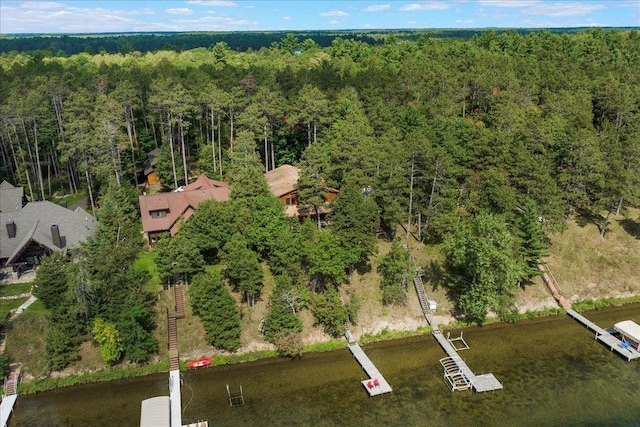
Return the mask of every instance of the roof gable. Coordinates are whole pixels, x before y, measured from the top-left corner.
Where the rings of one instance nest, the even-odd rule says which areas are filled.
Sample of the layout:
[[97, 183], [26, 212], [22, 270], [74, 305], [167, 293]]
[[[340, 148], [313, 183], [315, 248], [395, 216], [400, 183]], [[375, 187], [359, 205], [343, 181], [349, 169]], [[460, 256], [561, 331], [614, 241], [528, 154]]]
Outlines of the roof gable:
[[[2, 243], [0, 247], [0, 258], [7, 258], [9, 264], [19, 256], [29, 242], [33, 241], [52, 250], [60, 249], [54, 244], [51, 229], [51, 225], [57, 225], [61, 236], [65, 244], [64, 249], [78, 245], [94, 232], [97, 222], [95, 218], [83, 211], [73, 211], [48, 201], [39, 201], [26, 204], [20, 211], [0, 213], [0, 239]], [[11, 220], [16, 224], [16, 234], [15, 238], [9, 238], [5, 223]]]
[[[225, 201], [229, 200], [229, 188], [227, 184], [223, 182], [210, 179], [203, 174], [194, 183], [181, 187], [181, 190], [168, 193], [161, 193], [150, 195], [143, 195], [139, 196], [139, 202], [144, 232], [156, 232], [171, 231], [172, 235], [177, 231], [175, 224], [189, 210], [194, 210], [202, 201], [207, 200]], [[150, 213], [163, 210], [163, 216], [154, 216]]]
[[264, 174], [266, 180], [272, 193], [277, 197], [280, 197], [294, 191], [299, 178], [299, 168], [289, 165], [283, 165]]

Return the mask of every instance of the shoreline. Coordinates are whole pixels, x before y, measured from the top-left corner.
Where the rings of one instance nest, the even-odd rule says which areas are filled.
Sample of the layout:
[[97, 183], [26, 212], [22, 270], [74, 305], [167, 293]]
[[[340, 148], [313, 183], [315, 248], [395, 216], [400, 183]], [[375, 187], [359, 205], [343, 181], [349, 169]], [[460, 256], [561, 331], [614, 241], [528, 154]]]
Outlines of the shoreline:
[[[77, 385], [139, 377], [154, 374], [168, 372], [168, 360], [139, 366], [74, 374], [63, 377], [51, 377], [40, 380], [35, 379], [20, 383], [18, 387], [19, 394], [29, 395]], [[573, 309], [579, 312], [602, 309], [609, 307], [636, 303], [640, 303], [640, 295], [626, 297], [614, 297], [595, 300], [588, 300], [578, 301], [573, 304]], [[358, 341], [362, 344], [405, 338], [422, 335], [431, 331], [431, 327], [426, 326], [411, 330], [384, 330], [376, 334], [363, 334]], [[280, 357], [275, 350], [254, 351], [236, 355], [217, 355], [212, 366], [219, 366], [252, 362], [264, 359]], [[499, 323], [510, 324], [523, 320], [562, 315], [567, 314], [563, 308], [558, 307], [522, 312], [505, 322], [495, 318], [488, 318], [484, 325]], [[302, 357], [307, 353], [331, 351], [347, 347], [344, 339], [334, 339], [305, 346]], [[443, 329], [459, 329], [478, 325], [470, 322], [457, 320], [445, 325], [441, 325]], [[180, 371], [187, 371], [186, 360], [180, 362]]]

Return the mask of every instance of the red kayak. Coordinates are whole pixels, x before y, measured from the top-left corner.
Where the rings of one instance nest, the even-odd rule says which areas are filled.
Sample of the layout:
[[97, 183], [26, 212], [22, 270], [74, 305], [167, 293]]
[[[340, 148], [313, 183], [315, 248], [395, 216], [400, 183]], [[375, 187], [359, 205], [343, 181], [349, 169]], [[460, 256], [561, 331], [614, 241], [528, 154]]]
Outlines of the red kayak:
[[188, 368], [195, 368], [207, 366], [211, 365], [213, 363], [213, 359], [211, 358], [200, 358], [202, 359], [198, 359], [188, 362], [187, 365]]

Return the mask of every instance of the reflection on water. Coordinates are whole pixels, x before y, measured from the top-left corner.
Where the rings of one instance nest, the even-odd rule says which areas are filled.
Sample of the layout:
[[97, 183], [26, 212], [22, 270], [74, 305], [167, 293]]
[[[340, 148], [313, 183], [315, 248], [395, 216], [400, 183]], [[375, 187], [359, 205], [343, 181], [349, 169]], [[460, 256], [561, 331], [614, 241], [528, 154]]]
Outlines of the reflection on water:
[[[359, 382], [366, 376], [346, 348], [329, 353], [309, 354], [298, 360], [275, 359], [240, 365], [217, 367], [185, 372], [182, 391], [184, 423], [207, 419], [212, 426], [453, 426], [483, 425], [492, 426], [640, 426], [640, 361], [628, 362], [598, 343], [590, 332], [570, 318], [561, 316], [509, 324], [498, 324], [464, 330], [464, 335], [471, 348], [460, 353], [475, 374], [491, 372], [505, 385], [503, 390], [478, 394], [468, 391], [451, 393], [444, 382], [439, 361], [445, 354], [430, 335], [364, 346], [364, 350], [393, 387], [393, 394], [369, 398]], [[139, 426], [140, 400], [167, 393], [167, 375], [153, 375], [129, 380], [73, 387], [19, 398], [10, 426]], [[605, 329], [620, 320], [632, 319], [640, 324], [640, 305], [635, 304], [584, 314]], [[227, 383], [234, 391], [243, 386], [246, 405], [242, 407], [230, 408], [226, 390]]]

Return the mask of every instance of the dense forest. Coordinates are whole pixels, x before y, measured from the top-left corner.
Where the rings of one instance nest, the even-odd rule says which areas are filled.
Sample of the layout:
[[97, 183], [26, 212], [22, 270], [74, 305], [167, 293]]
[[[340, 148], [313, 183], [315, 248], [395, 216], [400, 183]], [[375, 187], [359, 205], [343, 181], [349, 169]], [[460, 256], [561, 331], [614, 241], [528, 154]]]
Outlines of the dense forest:
[[[306, 31], [284, 32], [273, 31], [261, 32], [215, 32], [177, 33], [173, 32], [147, 33], [77, 34], [45, 35], [0, 35], [0, 53], [15, 51], [22, 52], [48, 50], [59, 56], [71, 55], [81, 53], [129, 53], [135, 51], [143, 53], [164, 50], [180, 51], [204, 47], [210, 47], [220, 42], [226, 43], [229, 48], [236, 51], [257, 50], [277, 44], [280, 40], [290, 34], [301, 40], [311, 39], [321, 47], [329, 47], [335, 38], [341, 37], [374, 45], [383, 43], [385, 38], [390, 36], [403, 40], [416, 40], [425, 34], [440, 38], [451, 38], [466, 39], [481, 35], [482, 30], [474, 29], [431, 29], [427, 30], [368, 30]], [[548, 31], [560, 33], [571, 33], [583, 30], [586, 28], [553, 28]], [[498, 34], [505, 31], [513, 31], [523, 35], [538, 30], [521, 28], [512, 30], [500, 29], [493, 30]]]
[[[569, 218], [597, 222], [605, 239], [609, 216], [640, 204], [640, 32], [591, 29], [574, 33], [487, 31], [464, 40], [422, 34], [416, 41], [389, 34], [377, 44], [338, 36], [325, 47], [312, 39], [288, 34], [266, 47], [237, 52], [222, 40], [210, 46], [188, 50], [59, 55], [51, 49], [26, 53], [10, 52], [0, 54], [0, 174], [25, 188], [30, 200], [49, 199], [59, 193], [86, 192], [91, 208], [99, 213], [100, 229], [84, 250], [84, 263], [67, 263], [69, 279], [51, 300], [52, 314], [64, 330], [80, 318], [88, 331], [112, 344], [106, 359], [142, 361], [158, 347], [148, 336], [154, 324], [148, 295], [138, 289], [145, 278], [131, 268], [140, 244], [135, 236], [135, 187], [142, 183], [142, 163], [150, 150], [160, 147], [159, 174], [169, 190], [202, 173], [231, 182], [231, 201], [204, 203], [175, 239], [161, 239], [157, 249], [158, 270], [165, 281], [177, 276], [189, 283], [194, 312], [203, 317], [209, 343], [232, 351], [239, 347], [239, 315], [229, 292], [237, 292], [249, 307], [260, 297], [265, 265], [276, 280], [264, 336], [285, 354], [300, 353], [298, 310], [309, 309], [330, 335], [340, 335], [345, 321], [357, 319], [358, 300], [340, 289], [355, 269], [366, 269], [369, 257], [376, 253], [376, 238], [392, 239], [400, 231], [428, 244], [441, 242], [448, 282], [462, 314], [482, 322], [489, 311], [508, 317], [516, 289], [536, 274], [536, 267], [545, 250], [544, 231], [562, 230]], [[329, 228], [318, 227], [315, 221], [289, 223], [276, 199], [271, 196], [261, 174], [283, 164], [295, 164], [303, 170], [298, 185], [300, 202], [319, 211], [327, 186], [341, 190], [333, 204]], [[396, 243], [381, 263], [383, 301], [390, 305], [403, 303], [412, 266], [402, 246]], [[59, 333], [51, 338], [52, 349], [70, 355], [77, 344]]]

